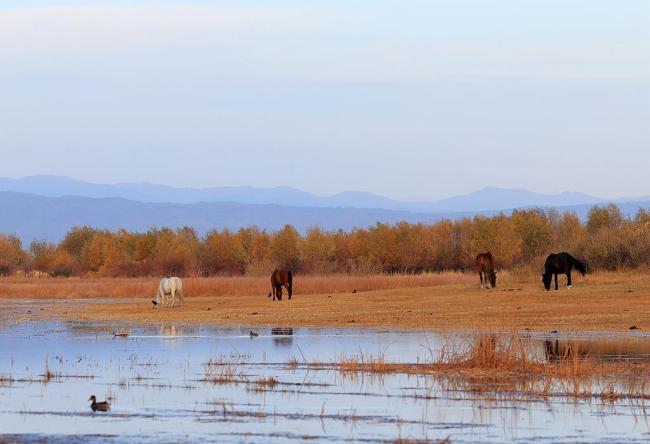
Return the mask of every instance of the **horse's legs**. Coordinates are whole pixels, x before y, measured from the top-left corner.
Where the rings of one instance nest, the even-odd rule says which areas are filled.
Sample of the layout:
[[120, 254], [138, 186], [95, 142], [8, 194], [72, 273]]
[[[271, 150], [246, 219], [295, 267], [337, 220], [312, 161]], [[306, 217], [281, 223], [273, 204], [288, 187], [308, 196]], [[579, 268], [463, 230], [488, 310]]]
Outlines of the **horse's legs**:
[[170, 293], [171, 297], [171, 301], [172, 301], [171, 307], [173, 308], [175, 304], [175, 292], [176, 292], [175, 288], [172, 288]]
[[282, 287], [281, 285], [277, 285], [276, 288], [277, 298], [280, 302], [282, 299]]
[[288, 298], [290, 301], [291, 297], [291, 293], [290, 288], [288, 283], [287, 283], [284, 285], [287, 290], [288, 294]]
[[481, 285], [481, 289], [485, 288], [484, 287], [483, 271], [479, 271], [479, 276]]
[[566, 273], [567, 277], [567, 287], [570, 288], [572, 287], [571, 278], [571, 272], [570, 270]]
[[556, 273], [554, 274], [555, 284], [555, 290], [558, 290], [558, 274]]

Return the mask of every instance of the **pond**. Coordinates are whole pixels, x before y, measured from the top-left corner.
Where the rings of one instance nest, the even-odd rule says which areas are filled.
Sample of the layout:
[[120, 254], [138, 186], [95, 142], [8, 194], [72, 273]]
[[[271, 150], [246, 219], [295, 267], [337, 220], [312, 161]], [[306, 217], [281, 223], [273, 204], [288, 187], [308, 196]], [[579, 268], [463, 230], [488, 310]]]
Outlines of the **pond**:
[[[301, 362], [334, 362], [345, 356], [380, 356], [390, 362], [425, 362], [445, 344], [466, 339], [470, 333], [445, 334], [348, 329], [293, 329], [293, 335], [271, 335], [271, 328], [214, 326], [115, 324], [79, 322], [30, 321], [13, 323], [4, 318], [0, 332], [0, 440], [66, 442], [73, 437], [79, 441], [287, 442], [295, 439], [321, 442], [382, 442], [400, 439], [463, 442], [541, 441], [646, 442], [650, 437], [650, 425], [646, 414], [647, 400], [622, 400], [611, 402], [554, 397], [518, 399], [516, 393], [508, 396], [488, 396], [426, 375], [398, 375], [344, 374], [335, 369], [313, 370]], [[644, 359], [650, 352], [650, 339], [638, 334], [632, 342], [632, 359]], [[561, 350], [563, 338], [533, 337], [542, 356], [551, 349]], [[100, 400], [108, 399], [112, 406], [108, 412], [92, 412], [88, 398], [94, 394]], [[618, 348], [607, 356], [625, 357], [625, 347], [609, 338]], [[600, 343], [596, 333], [581, 338], [585, 345]]]

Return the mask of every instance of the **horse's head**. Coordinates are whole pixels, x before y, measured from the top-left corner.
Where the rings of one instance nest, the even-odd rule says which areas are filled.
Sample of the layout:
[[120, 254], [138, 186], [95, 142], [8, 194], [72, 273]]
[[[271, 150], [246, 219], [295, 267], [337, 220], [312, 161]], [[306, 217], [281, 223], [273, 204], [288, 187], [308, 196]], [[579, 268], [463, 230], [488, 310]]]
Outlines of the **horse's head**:
[[494, 288], [496, 287], [496, 283], [497, 273], [496, 271], [492, 271], [489, 276], [490, 280], [491, 287]]
[[542, 274], [542, 281], [544, 285], [544, 288], [548, 291], [550, 291], [552, 277], [551, 273], [545, 272], [543, 273]]

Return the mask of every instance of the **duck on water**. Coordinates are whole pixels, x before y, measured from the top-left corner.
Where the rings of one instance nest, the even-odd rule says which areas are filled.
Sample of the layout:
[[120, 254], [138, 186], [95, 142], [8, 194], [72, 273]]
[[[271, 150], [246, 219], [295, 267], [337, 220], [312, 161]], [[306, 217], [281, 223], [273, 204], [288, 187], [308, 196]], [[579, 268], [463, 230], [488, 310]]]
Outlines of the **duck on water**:
[[97, 396], [93, 395], [87, 400], [92, 402], [90, 406], [93, 411], [94, 412], [98, 411], [102, 411], [104, 412], [108, 411], [110, 407], [109, 403], [105, 401], [101, 402], [97, 402], [96, 397]]

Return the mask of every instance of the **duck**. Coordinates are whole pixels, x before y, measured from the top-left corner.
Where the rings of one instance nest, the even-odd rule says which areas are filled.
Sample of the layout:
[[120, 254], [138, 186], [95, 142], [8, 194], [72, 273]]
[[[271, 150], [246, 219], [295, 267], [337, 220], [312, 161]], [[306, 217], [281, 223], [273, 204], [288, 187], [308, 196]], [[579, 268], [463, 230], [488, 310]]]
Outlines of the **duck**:
[[88, 399], [88, 401], [92, 401], [91, 406], [90, 406], [94, 413], [96, 411], [101, 411], [105, 412], [109, 410], [110, 406], [110, 404], [109, 403], [105, 401], [101, 402], [97, 402], [96, 397], [97, 396], [93, 395]]

